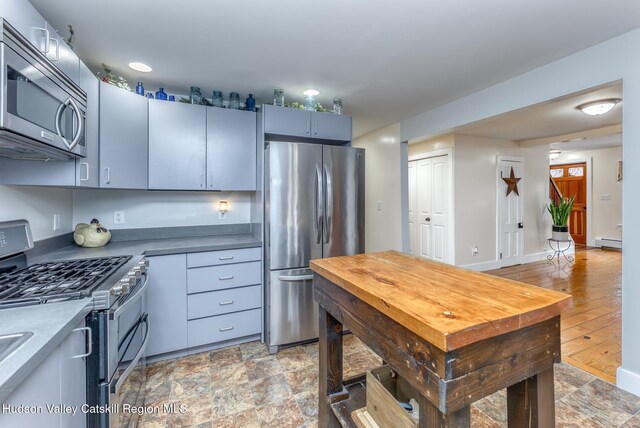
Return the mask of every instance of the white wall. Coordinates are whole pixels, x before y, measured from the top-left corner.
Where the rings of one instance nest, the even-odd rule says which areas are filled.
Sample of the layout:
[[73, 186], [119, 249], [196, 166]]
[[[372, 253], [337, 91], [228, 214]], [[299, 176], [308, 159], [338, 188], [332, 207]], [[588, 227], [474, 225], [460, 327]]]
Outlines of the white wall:
[[[247, 223], [251, 221], [251, 192], [157, 192], [126, 190], [101, 190], [79, 189], [73, 191], [73, 225], [82, 222], [87, 223], [93, 218], [97, 218], [106, 227], [112, 229], [121, 229], [223, 224]], [[222, 199], [229, 201], [229, 210], [227, 214], [227, 220], [218, 220], [217, 202]], [[125, 224], [113, 225], [113, 210], [125, 210]]]
[[[627, 166], [640, 163], [640, 144], [631, 144], [640, 140], [640, 57], [640, 28], [632, 31], [468, 96], [408, 119], [401, 123], [401, 139], [407, 141], [442, 134], [456, 127], [604, 84], [623, 79], [623, 140], [631, 143], [623, 145], [623, 160]], [[640, 395], [640, 334], [640, 312], [636, 307], [640, 297], [640, 264], [636, 262], [640, 257], [640, 222], [626, 221], [623, 230], [625, 249], [623, 256], [623, 311], [623, 332], [622, 366], [618, 371], [618, 386]], [[635, 193], [640, 185], [640, 168], [626, 168], [623, 186], [623, 218], [634, 219], [640, 211], [640, 200]]]
[[[592, 218], [588, 219], [592, 227], [592, 239], [605, 238], [622, 239], [622, 230], [618, 225], [622, 223], [622, 182], [617, 180], [618, 162], [622, 160], [622, 147], [609, 148], [594, 150], [563, 152], [553, 163], [570, 163], [577, 160], [592, 159], [592, 205], [591, 210]], [[601, 195], [611, 195], [611, 200], [602, 200]]]
[[[25, 219], [29, 221], [32, 230], [33, 238], [36, 241], [66, 233], [72, 231], [72, 191], [67, 189], [36, 187], [0, 185], [0, 221], [7, 221], [19, 219]], [[61, 230], [53, 231], [53, 214], [60, 214]]]
[[[365, 149], [365, 242], [366, 252], [372, 252], [388, 250], [395, 250], [402, 251], [403, 246], [402, 237], [402, 180], [401, 173], [403, 164], [406, 160], [406, 156], [403, 157], [400, 140], [400, 124], [396, 124], [366, 135], [354, 140], [352, 146]], [[377, 210], [380, 202], [382, 210]]]

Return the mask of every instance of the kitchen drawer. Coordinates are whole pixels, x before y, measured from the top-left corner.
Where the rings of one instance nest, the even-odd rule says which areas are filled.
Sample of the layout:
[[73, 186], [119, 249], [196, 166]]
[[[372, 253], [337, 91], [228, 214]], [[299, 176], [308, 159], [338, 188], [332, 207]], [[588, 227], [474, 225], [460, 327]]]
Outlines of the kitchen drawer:
[[188, 295], [188, 319], [190, 320], [212, 316], [258, 308], [261, 308], [261, 285], [237, 288], [225, 290], [203, 293]]
[[194, 347], [256, 334], [261, 333], [261, 308], [240, 312], [188, 321], [188, 347]]
[[248, 248], [218, 251], [191, 253], [187, 255], [187, 267], [190, 268], [205, 266], [209, 266], [239, 263], [250, 261], [257, 261], [261, 260], [261, 247], [257, 247], [253, 248]]
[[187, 270], [187, 293], [196, 293], [226, 289], [244, 286], [261, 284], [261, 263], [257, 261], [255, 262], [243, 263], [228, 265], [201, 267]]

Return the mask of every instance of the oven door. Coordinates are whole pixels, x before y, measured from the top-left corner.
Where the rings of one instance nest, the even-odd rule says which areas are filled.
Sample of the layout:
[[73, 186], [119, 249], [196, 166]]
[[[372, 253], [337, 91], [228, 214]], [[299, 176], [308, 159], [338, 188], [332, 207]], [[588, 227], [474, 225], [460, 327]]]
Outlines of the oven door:
[[0, 127], [10, 131], [67, 153], [66, 158], [75, 157], [82, 157], [86, 156], [85, 134], [86, 102], [72, 92], [65, 89], [45, 65], [39, 65], [28, 61], [4, 43], [0, 43], [0, 58], [2, 58], [2, 68], [0, 76], [1, 93], [0, 107]]
[[148, 276], [144, 275], [137, 283], [129, 295], [110, 310], [109, 319], [108, 371], [110, 378], [108, 383], [109, 405], [117, 405], [118, 412], [109, 416], [109, 427], [118, 428], [135, 427], [137, 422], [137, 413], [123, 411], [123, 405], [140, 406], [144, 404], [144, 397], [146, 384], [145, 371], [145, 354], [149, 336], [149, 327], [148, 316], [146, 312], [146, 289], [148, 282]]

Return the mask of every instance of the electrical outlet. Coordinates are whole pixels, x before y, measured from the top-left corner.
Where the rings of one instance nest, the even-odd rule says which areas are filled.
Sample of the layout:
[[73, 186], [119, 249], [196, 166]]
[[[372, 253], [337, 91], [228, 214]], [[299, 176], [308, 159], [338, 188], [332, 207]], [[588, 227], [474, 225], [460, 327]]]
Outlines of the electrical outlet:
[[53, 231], [57, 231], [60, 230], [60, 214], [54, 213], [53, 216]]
[[116, 224], [124, 224], [125, 222], [125, 213], [123, 210], [113, 211], [113, 223]]
[[218, 211], [218, 219], [221, 220], [227, 220], [227, 212]]

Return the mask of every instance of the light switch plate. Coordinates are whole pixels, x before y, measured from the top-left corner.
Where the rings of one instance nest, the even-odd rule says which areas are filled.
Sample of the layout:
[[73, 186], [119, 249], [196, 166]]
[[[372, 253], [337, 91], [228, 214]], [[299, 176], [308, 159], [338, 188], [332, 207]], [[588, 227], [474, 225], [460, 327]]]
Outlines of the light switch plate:
[[60, 214], [56, 213], [54, 213], [53, 216], [53, 231], [57, 231], [60, 230]]
[[602, 194], [600, 199], [603, 200], [611, 200], [612, 196], [611, 194]]

